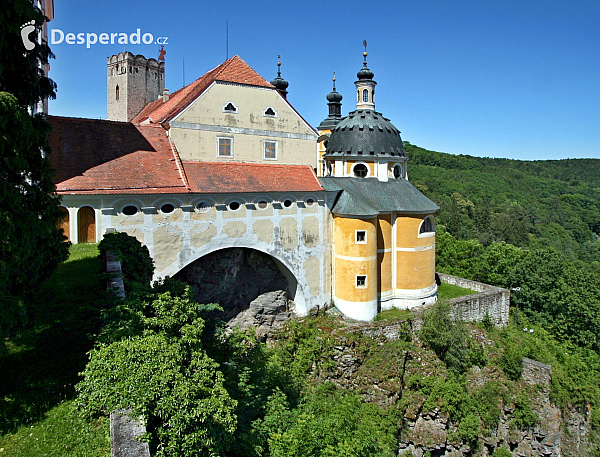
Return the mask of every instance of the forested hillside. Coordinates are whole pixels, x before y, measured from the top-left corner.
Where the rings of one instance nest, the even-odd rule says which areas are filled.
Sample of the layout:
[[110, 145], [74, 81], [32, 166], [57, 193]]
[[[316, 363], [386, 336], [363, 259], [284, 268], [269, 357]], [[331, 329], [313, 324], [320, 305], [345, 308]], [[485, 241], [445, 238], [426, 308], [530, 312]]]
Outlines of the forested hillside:
[[522, 248], [552, 247], [571, 259], [593, 264], [597, 271], [600, 259], [600, 159], [576, 159], [545, 161], [525, 161], [483, 158], [434, 152], [405, 142], [405, 147], [409, 160], [409, 177], [412, 183], [440, 206], [438, 221], [451, 234], [459, 239], [476, 239], [485, 246], [495, 241], [503, 241]]

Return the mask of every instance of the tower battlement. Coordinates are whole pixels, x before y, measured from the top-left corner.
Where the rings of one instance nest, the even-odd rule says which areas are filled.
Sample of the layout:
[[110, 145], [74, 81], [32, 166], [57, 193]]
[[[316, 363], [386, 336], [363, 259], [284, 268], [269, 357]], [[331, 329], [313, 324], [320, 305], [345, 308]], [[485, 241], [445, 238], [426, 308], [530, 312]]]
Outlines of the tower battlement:
[[107, 116], [108, 120], [125, 121], [130, 121], [150, 102], [162, 96], [165, 85], [165, 69], [164, 62], [160, 62], [153, 58], [146, 58], [142, 55], [134, 55], [130, 52], [124, 52], [107, 58]]

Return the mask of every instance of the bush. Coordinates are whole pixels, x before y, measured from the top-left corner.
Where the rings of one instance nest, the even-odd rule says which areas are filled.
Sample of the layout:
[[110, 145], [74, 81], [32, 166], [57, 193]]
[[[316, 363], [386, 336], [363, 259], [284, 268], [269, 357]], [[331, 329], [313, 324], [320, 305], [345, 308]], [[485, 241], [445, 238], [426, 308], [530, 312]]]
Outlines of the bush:
[[131, 290], [136, 288], [135, 283], [145, 287], [149, 287], [151, 281], [154, 273], [154, 262], [150, 255], [147, 247], [142, 245], [136, 238], [122, 232], [112, 232], [105, 235], [99, 245], [100, 250], [105, 256], [107, 251], [113, 252], [121, 262], [122, 271], [126, 290]]
[[423, 320], [423, 325], [420, 336], [424, 343], [432, 349], [436, 354], [446, 365], [448, 369], [457, 373], [463, 373], [471, 366], [469, 360], [469, 339], [465, 324], [451, 317], [449, 305], [438, 303], [429, 310], [424, 313]]
[[496, 448], [496, 449], [492, 455], [492, 457], [513, 457], [513, 455], [510, 451], [503, 447], [498, 447], [500, 448]]

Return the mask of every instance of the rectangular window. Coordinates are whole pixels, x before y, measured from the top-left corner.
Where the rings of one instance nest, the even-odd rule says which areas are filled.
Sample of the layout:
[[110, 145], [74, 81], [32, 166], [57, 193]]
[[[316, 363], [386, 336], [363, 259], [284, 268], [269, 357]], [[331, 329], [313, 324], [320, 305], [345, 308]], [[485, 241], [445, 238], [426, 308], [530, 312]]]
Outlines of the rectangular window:
[[367, 242], [367, 236], [366, 231], [362, 230], [356, 230], [355, 233], [355, 243], [358, 244], [366, 244]]
[[219, 137], [217, 140], [218, 144], [217, 157], [233, 157], [233, 152], [232, 148], [233, 138], [227, 138]]
[[263, 141], [264, 157], [265, 160], [277, 160], [277, 142], [275, 141]]
[[356, 288], [366, 288], [367, 280], [367, 276], [365, 275], [357, 275], [356, 278]]

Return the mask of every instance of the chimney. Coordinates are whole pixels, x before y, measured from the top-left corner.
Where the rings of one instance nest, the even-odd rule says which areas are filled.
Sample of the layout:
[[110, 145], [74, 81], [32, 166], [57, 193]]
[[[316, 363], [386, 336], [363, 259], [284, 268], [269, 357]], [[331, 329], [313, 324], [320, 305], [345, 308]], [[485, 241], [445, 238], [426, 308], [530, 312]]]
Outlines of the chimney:
[[163, 103], [167, 102], [169, 99], [169, 90], [165, 88], [164, 90], [163, 88], [162, 100], [163, 98]]

